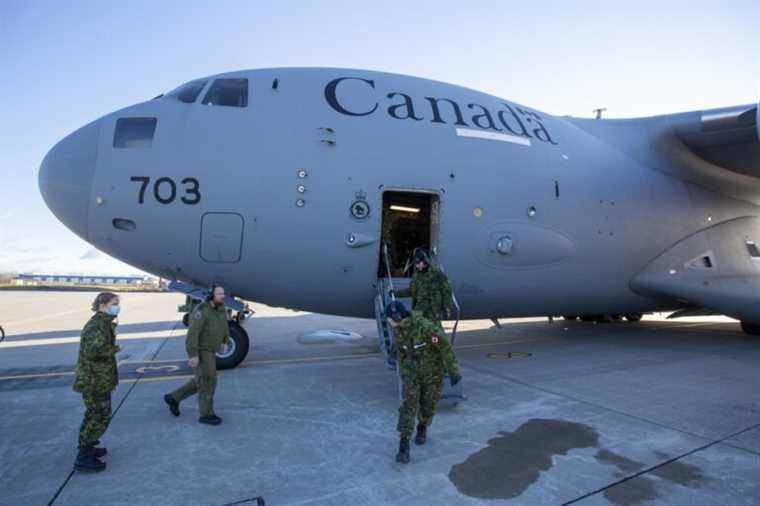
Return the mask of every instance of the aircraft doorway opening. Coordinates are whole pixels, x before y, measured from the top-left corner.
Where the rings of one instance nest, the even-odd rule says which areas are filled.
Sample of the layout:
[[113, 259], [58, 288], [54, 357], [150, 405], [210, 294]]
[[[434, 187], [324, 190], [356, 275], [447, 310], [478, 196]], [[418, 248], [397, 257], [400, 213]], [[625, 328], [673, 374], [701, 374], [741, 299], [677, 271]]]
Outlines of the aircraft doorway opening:
[[418, 248], [423, 248], [432, 254], [436, 251], [439, 219], [439, 195], [431, 193], [404, 191], [385, 191], [383, 195], [382, 222], [382, 240], [378, 265], [378, 277], [387, 277], [387, 273], [382, 244], [387, 244], [391, 275], [394, 278], [412, 277], [413, 269], [411, 264], [414, 251]]

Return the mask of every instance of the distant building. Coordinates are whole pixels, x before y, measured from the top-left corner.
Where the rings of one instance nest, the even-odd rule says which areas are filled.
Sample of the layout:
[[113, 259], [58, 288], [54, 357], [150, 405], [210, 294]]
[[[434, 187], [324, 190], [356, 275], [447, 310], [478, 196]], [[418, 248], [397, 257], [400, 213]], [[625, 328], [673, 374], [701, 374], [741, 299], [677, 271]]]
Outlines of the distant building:
[[24, 274], [20, 274], [14, 278], [13, 284], [19, 286], [55, 285], [62, 286], [91, 285], [108, 285], [121, 286], [152, 287], [156, 288], [160, 286], [160, 280], [150, 277], [124, 276], [77, 275]]

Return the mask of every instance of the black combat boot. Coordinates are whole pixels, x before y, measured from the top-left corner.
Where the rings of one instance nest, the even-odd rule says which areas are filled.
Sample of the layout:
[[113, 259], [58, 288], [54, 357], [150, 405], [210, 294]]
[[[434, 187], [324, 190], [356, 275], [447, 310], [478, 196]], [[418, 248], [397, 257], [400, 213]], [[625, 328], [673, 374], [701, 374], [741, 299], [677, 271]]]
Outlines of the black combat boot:
[[414, 441], [415, 445], [424, 445], [426, 441], [426, 432], [427, 426], [422, 424], [418, 424], [417, 429], [416, 435]]
[[106, 464], [98, 459], [95, 455], [94, 448], [92, 447], [87, 447], [85, 448], [80, 448], [75, 463], [74, 467], [77, 471], [86, 472], [99, 472], [105, 470]]
[[400, 438], [399, 450], [396, 456], [396, 462], [403, 463], [410, 463], [410, 455], [409, 438]]
[[212, 415], [201, 416], [198, 421], [201, 423], [211, 425], [218, 425], [222, 423], [222, 419], [216, 415], [214, 414], [210, 414]]
[[107, 456], [108, 454], [107, 448], [103, 447], [99, 447], [96, 445], [100, 445], [100, 441], [98, 440], [93, 443], [93, 448], [95, 457], [97, 458], [101, 458]]
[[169, 406], [170, 412], [176, 417], [180, 416], [179, 403], [174, 398], [171, 394], [166, 394], [164, 398], [165, 403]]

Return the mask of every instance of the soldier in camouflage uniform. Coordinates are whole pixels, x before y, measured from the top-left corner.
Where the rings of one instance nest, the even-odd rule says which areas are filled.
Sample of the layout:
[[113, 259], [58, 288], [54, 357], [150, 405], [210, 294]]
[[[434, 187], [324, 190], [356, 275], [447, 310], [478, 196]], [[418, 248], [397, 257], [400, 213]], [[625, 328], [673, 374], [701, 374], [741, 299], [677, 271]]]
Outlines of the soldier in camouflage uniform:
[[422, 312], [424, 317], [433, 322], [440, 324], [442, 317], [449, 316], [452, 308], [452, 290], [446, 275], [439, 269], [431, 265], [429, 257], [423, 249], [417, 249], [413, 261], [415, 269], [409, 288], [398, 292], [396, 297], [412, 297], [412, 309]]
[[186, 349], [189, 358], [188, 365], [195, 370], [194, 378], [190, 379], [186, 384], [173, 392], [164, 396], [164, 400], [175, 417], [180, 415], [179, 407], [180, 401], [197, 393], [200, 416], [198, 422], [210, 425], [219, 425], [223, 420], [214, 413], [213, 404], [213, 398], [217, 382], [216, 359], [215, 353], [220, 350], [225, 353], [229, 342], [229, 327], [224, 303], [225, 293], [222, 286], [213, 286], [207, 299], [195, 308], [190, 319], [190, 326], [187, 334]]
[[87, 323], [81, 334], [74, 390], [82, 394], [86, 410], [80, 429], [78, 445], [79, 449], [75, 464], [75, 470], [97, 472], [105, 469], [106, 464], [99, 459], [107, 454], [106, 448], [98, 448], [99, 438], [106, 432], [111, 416], [111, 393], [118, 384], [118, 374], [116, 354], [121, 349], [116, 345], [115, 320], [120, 311], [118, 295], [106, 292], [98, 294], [91, 308], [95, 313]]
[[441, 397], [444, 375], [450, 375], [452, 386], [461, 380], [458, 364], [452, 348], [439, 324], [433, 323], [417, 311], [408, 312], [400, 301], [392, 301], [385, 310], [396, 337], [395, 345], [399, 358], [399, 370], [403, 383], [403, 401], [400, 407], [397, 429], [400, 434], [400, 443], [396, 461], [402, 463], [409, 463], [409, 441], [414, 427], [415, 417], [419, 419], [415, 441], [417, 445], [425, 444], [427, 428], [432, 422], [437, 404]]

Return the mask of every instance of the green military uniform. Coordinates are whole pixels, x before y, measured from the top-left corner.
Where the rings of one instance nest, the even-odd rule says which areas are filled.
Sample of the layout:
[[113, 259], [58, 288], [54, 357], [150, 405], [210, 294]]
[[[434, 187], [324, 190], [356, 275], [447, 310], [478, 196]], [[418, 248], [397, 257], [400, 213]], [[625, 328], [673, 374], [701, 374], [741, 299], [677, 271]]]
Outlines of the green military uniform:
[[81, 334], [75, 381], [73, 389], [82, 394], [86, 410], [79, 434], [79, 448], [92, 448], [107, 429], [111, 415], [111, 393], [118, 384], [118, 370], [115, 355], [120, 349], [115, 343], [116, 338], [114, 317], [98, 311], [86, 324]]
[[205, 301], [197, 306], [192, 314], [186, 341], [186, 350], [189, 357], [199, 357], [199, 363], [194, 372], [194, 377], [181, 387], [170, 394], [178, 403], [191, 395], [198, 394], [199, 411], [201, 417], [214, 415], [213, 398], [216, 387], [217, 377], [215, 352], [220, 348], [222, 343], [229, 343], [229, 328], [224, 305], [214, 306], [210, 301]]
[[440, 323], [442, 317], [452, 309], [452, 290], [447, 277], [443, 272], [431, 265], [424, 271], [415, 271], [410, 284], [409, 289], [398, 292], [397, 297], [412, 296], [412, 309], [422, 312], [424, 317], [436, 323]]
[[403, 384], [403, 401], [400, 408], [397, 428], [402, 438], [409, 438], [413, 431], [415, 419], [419, 413], [419, 424], [426, 427], [432, 423], [437, 403], [441, 397], [444, 375], [459, 376], [459, 367], [452, 347], [446, 337], [441, 326], [424, 317], [419, 311], [412, 311], [411, 315], [402, 321], [395, 330], [397, 348], [399, 356], [399, 369]]

